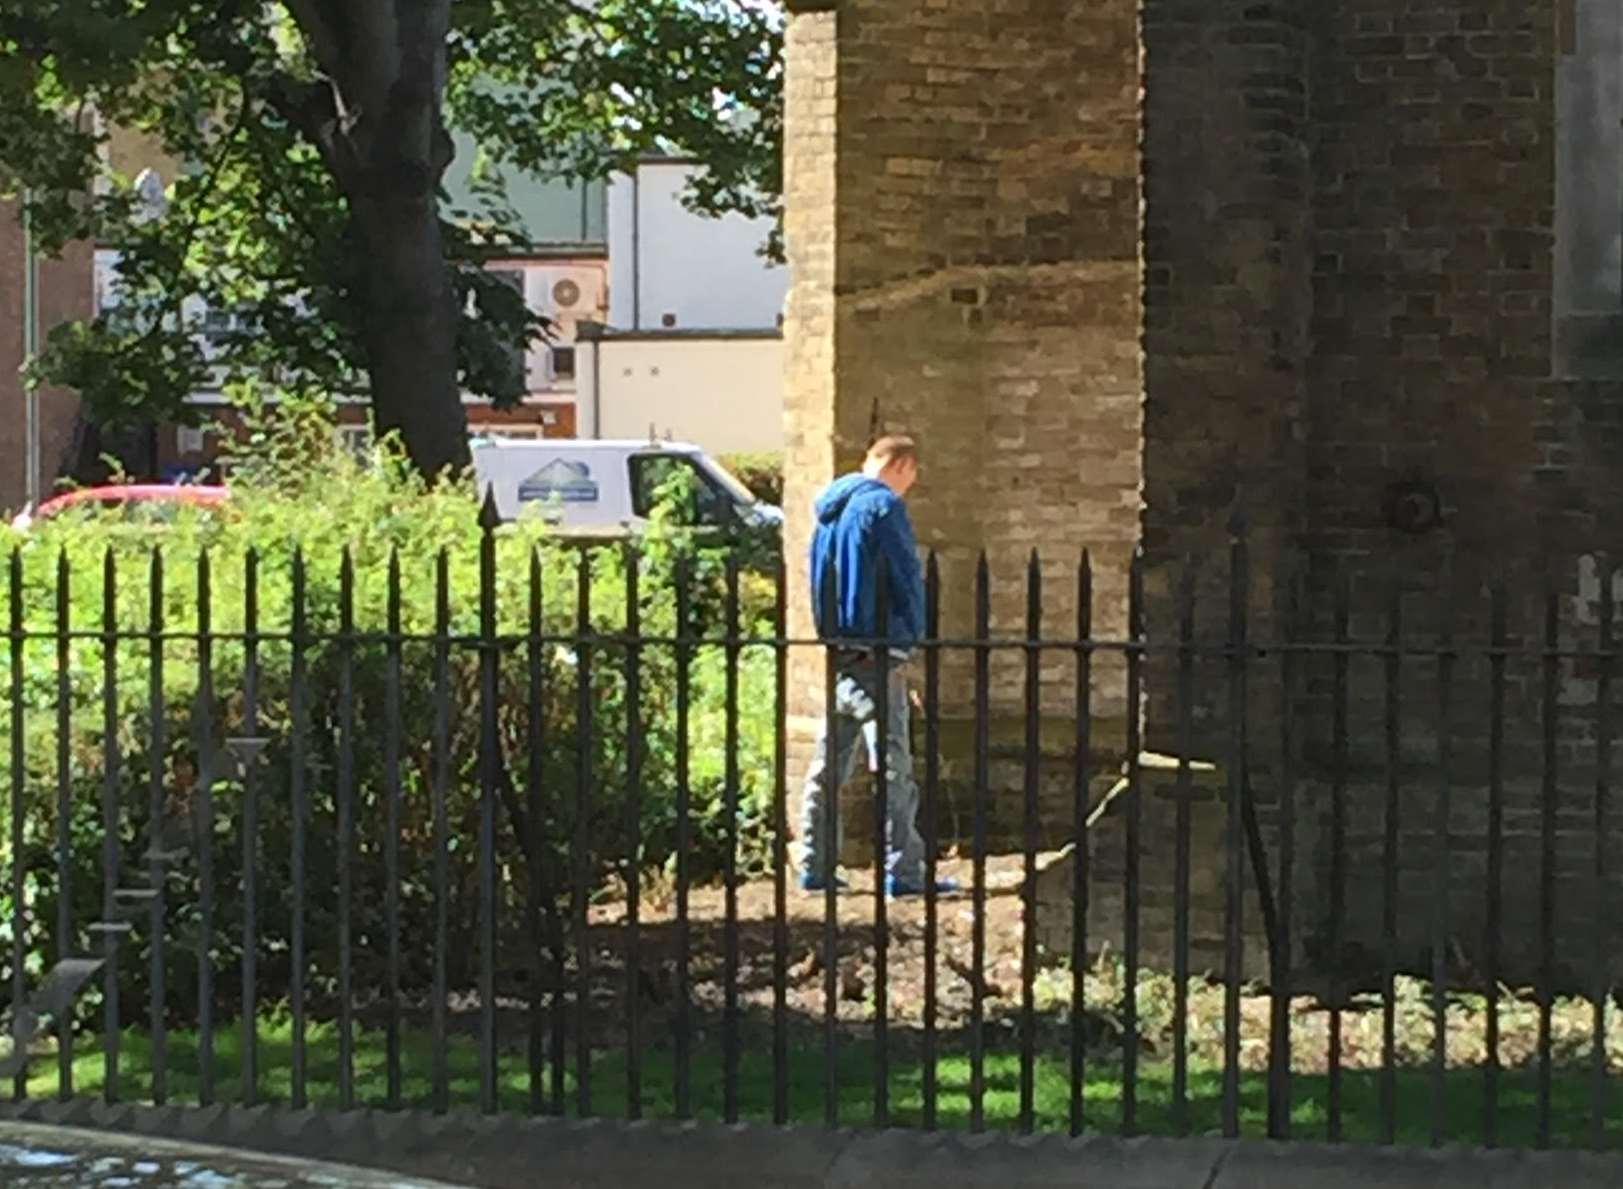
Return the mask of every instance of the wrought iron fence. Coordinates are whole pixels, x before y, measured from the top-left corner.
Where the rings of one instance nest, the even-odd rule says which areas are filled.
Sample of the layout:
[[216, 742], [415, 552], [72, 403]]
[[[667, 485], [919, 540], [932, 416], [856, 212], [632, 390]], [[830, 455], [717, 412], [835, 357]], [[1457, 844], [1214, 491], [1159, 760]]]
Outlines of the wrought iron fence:
[[[1511, 599], [1495, 589], [1474, 637], [1469, 613], [1407, 631], [1396, 594], [1373, 605], [1386, 630], [1355, 638], [1353, 585], [1330, 579], [1321, 618], [1306, 595], [1266, 607], [1258, 633], [1243, 539], [1232, 548], [1219, 637], [1197, 635], [1194, 581], [1170, 582], [1164, 605], [1146, 598], [1142, 558], [1128, 564], [1124, 635], [1095, 632], [1094, 572], [1086, 556], [1058, 583], [1030, 558], [1019, 628], [994, 631], [994, 574], [982, 555], [961, 616], [929, 559], [916, 727], [926, 873], [921, 896], [892, 899], [885, 890], [887, 765], [878, 763], [867, 803], [873, 874], [798, 891], [791, 833], [793, 654], [820, 652], [826, 707], [847, 652], [872, 653], [881, 720], [910, 711], [888, 698], [889, 635], [833, 647], [789, 634], [784, 569], [753, 593], [739, 567], [627, 560], [613, 576], [619, 623], [605, 624], [591, 554], [502, 556], [499, 533], [486, 529], [472, 586], [459, 590], [442, 552], [417, 606], [399, 557], [386, 559], [376, 598], [362, 598], [346, 552], [333, 599], [312, 601], [304, 557], [287, 565], [283, 624], [260, 614], [269, 567], [250, 553], [223, 594], [206, 553], [189, 569], [184, 624], [160, 553], [144, 564], [144, 591], [111, 552], [98, 575], [9, 564], [7, 910], [13, 1094], [318, 1103], [791, 1121], [1276, 1136], [1610, 1146], [1620, 1131], [1611, 1086], [1623, 1053], [1617, 1017], [1610, 771], [1613, 649], [1610, 598], [1593, 611], [1549, 593], [1533, 638], [1511, 635]], [[100, 623], [76, 620], [80, 587], [100, 591]], [[1045, 595], [1075, 621], [1072, 633], [1045, 629]], [[947, 822], [952, 798], [968, 801], [967, 828]], [[571, 607], [555, 606], [567, 564]]]

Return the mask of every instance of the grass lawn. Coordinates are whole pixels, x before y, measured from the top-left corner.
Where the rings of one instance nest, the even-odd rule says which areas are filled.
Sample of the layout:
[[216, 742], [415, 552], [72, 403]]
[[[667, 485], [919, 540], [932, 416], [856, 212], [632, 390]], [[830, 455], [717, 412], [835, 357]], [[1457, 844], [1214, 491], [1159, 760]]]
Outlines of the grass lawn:
[[[1591, 1082], [1585, 1068], [1557, 1067], [1552, 1084], [1552, 1133], [1558, 1147], [1588, 1144]], [[872, 1122], [873, 1049], [870, 1041], [842, 1038], [839, 1061], [840, 1122], [858, 1127]], [[820, 1125], [825, 1115], [821, 1042], [798, 1039], [789, 1050], [789, 1105], [792, 1122]], [[1499, 1144], [1532, 1147], [1536, 1136], [1536, 1078], [1530, 1068], [1500, 1074]], [[1481, 1143], [1485, 1099], [1480, 1069], [1449, 1070], [1446, 1085], [1447, 1136], [1453, 1142]], [[1002, 1048], [987, 1052], [985, 1114], [988, 1129], [1014, 1129], [1019, 1113], [1019, 1054]], [[286, 1021], [266, 1020], [259, 1026], [259, 1100], [284, 1103], [290, 1100], [291, 1030]], [[1049, 1050], [1037, 1056], [1035, 1079], [1037, 1131], [1064, 1131], [1069, 1117], [1068, 1057]], [[742, 1047], [738, 1098], [743, 1119], [771, 1121], [773, 1072], [770, 1044], [754, 1038]], [[1350, 1141], [1379, 1141], [1379, 1074], [1361, 1070], [1343, 1075], [1343, 1135]], [[1422, 1145], [1430, 1140], [1431, 1082], [1426, 1070], [1405, 1069], [1397, 1073], [1398, 1142]], [[338, 1032], [332, 1025], [312, 1025], [308, 1041], [308, 1092], [311, 1105], [338, 1105]], [[1155, 1060], [1140, 1066], [1139, 1129], [1146, 1133], [1174, 1134], [1171, 1065]], [[691, 1077], [694, 1115], [703, 1119], [721, 1119], [723, 1094], [719, 1036], [696, 1039]], [[676, 1118], [674, 1061], [669, 1045], [659, 1044], [643, 1053], [641, 1103], [647, 1118]], [[943, 1128], [969, 1127], [969, 1056], [945, 1051], [939, 1063], [938, 1120]], [[1089, 1130], [1119, 1130], [1121, 1094], [1120, 1067], [1090, 1060], [1085, 1089]], [[387, 1095], [384, 1037], [381, 1032], [361, 1032], [354, 1049], [356, 1105], [384, 1106]], [[592, 1070], [592, 1113], [610, 1117], [625, 1116], [627, 1068], [623, 1049], [597, 1053]], [[917, 1057], [894, 1056], [890, 1082], [891, 1119], [898, 1126], [918, 1126], [923, 1114], [923, 1069]], [[1217, 1133], [1221, 1125], [1221, 1073], [1209, 1063], [1190, 1062], [1189, 1117], [1194, 1133]], [[452, 1108], [473, 1109], [480, 1102], [477, 1041], [460, 1034], [448, 1042], [449, 1098]], [[431, 1104], [432, 1043], [426, 1032], [410, 1032], [402, 1041], [402, 1092], [407, 1105]], [[1298, 1074], [1293, 1080], [1294, 1134], [1304, 1140], [1324, 1136], [1328, 1081], [1321, 1075]], [[179, 1032], [169, 1035], [169, 1101], [197, 1102], [199, 1080], [196, 1034]], [[131, 1029], [121, 1041], [120, 1099], [150, 1100], [151, 1050], [145, 1034]], [[234, 1026], [215, 1034], [216, 1100], [238, 1100], [241, 1092], [240, 1031]], [[527, 1112], [530, 1101], [527, 1057], [509, 1047], [498, 1056], [498, 1084], [501, 1109]], [[101, 1097], [105, 1062], [99, 1045], [84, 1037], [75, 1047], [73, 1093]], [[1241, 1115], [1245, 1134], [1264, 1134], [1267, 1091], [1263, 1074], [1247, 1072], [1241, 1078]], [[54, 1097], [59, 1090], [55, 1055], [41, 1055], [30, 1068], [29, 1095]], [[1623, 1097], [1614, 1096], [1608, 1113], [1607, 1143], [1617, 1147], [1623, 1136]], [[573, 1069], [566, 1078], [568, 1112], [576, 1113]]]

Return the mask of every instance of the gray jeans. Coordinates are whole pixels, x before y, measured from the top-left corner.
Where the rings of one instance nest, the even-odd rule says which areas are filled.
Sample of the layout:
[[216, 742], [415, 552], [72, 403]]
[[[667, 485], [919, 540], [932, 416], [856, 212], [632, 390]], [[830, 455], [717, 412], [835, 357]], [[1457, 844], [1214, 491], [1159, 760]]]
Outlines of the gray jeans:
[[[825, 725], [803, 787], [801, 837], [803, 844], [802, 871], [819, 879], [827, 873], [839, 851], [838, 788], [852, 776], [859, 754], [865, 754], [870, 771], [877, 771], [879, 751], [879, 672], [872, 659], [841, 663], [836, 675], [832, 749]], [[885, 754], [887, 785], [886, 812], [887, 873], [904, 884], [923, 882], [924, 844], [915, 821], [919, 805], [919, 790], [913, 776], [909, 731], [909, 710], [906, 679], [898, 662], [889, 673]], [[834, 838], [829, 838], [829, 808], [833, 809]]]

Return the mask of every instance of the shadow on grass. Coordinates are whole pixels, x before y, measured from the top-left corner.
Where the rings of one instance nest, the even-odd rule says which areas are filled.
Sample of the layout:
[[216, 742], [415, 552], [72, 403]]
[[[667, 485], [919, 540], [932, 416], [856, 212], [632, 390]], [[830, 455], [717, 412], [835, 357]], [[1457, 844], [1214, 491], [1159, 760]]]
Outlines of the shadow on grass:
[[[789, 1121], [817, 1125], [825, 1119], [824, 1051], [820, 1037], [800, 1033], [790, 1039], [785, 1074]], [[873, 1122], [875, 1048], [871, 1039], [841, 1036], [836, 1053], [838, 1119], [857, 1127]], [[1556, 1146], [1583, 1147], [1589, 1145], [1593, 1084], [1587, 1069], [1557, 1068], [1551, 1076], [1551, 1139]], [[1486, 1096], [1481, 1069], [1448, 1070], [1444, 1080], [1444, 1135], [1450, 1143], [1479, 1144], [1485, 1141]], [[1537, 1077], [1532, 1069], [1500, 1073], [1497, 1142], [1504, 1147], [1532, 1147], [1538, 1131]], [[257, 1101], [292, 1102], [293, 1036], [287, 1021], [267, 1018], [257, 1027]], [[1051, 1047], [1034, 1054], [1034, 1130], [1063, 1133], [1069, 1126], [1070, 1083], [1068, 1055]], [[771, 1044], [753, 1033], [741, 1046], [738, 1076], [739, 1114], [745, 1121], [772, 1121], [775, 1083]], [[1019, 1054], [1006, 1044], [986, 1052], [984, 1114], [988, 1130], [1013, 1130], [1019, 1125]], [[1424, 1145], [1431, 1140], [1433, 1089], [1428, 1071], [1403, 1069], [1395, 1074], [1395, 1134], [1399, 1144]], [[1343, 1137], [1350, 1142], [1381, 1142], [1380, 1074], [1362, 1070], [1343, 1073]], [[944, 1045], [938, 1064], [937, 1123], [944, 1129], [967, 1129], [971, 1118], [969, 1055], [956, 1041]], [[690, 1076], [692, 1114], [699, 1119], [722, 1119], [724, 1078], [718, 1034], [707, 1028], [695, 1035]], [[892, 1126], [920, 1126], [924, 1115], [924, 1069], [915, 1045], [894, 1046], [888, 1083]], [[332, 1024], [313, 1024], [307, 1034], [306, 1089], [311, 1106], [340, 1106], [338, 1031]], [[641, 1052], [640, 1114], [646, 1118], [677, 1118], [675, 1061], [670, 1044], [661, 1041]], [[1090, 1058], [1083, 1086], [1087, 1129], [1101, 1132], [1120, 1131], [1122, 1083], [1119, 1063]], [[1140, 1065], [1137, 1131], [1148, 1134], [1175, 1135], [1171, 1064], [1159, 1060]], [[429, 1033], [413, 1030], [403, 1034], [400, 1049], [401, 1106], [428, 1108], [434, 1103], [434, 1043]], [[354, 1051], [354, 1104], [365, 1107], [388, 1107], [388, 1060], [383, 1032], [358, 1031]], [[445, 1041], [446, 1097], [452, 1109], [476, 1109], [481, 1098], [478, 1041], [458, 1033]], [[627, 1116], [629, 1069], [624, 1048], [595, 1053], [590, 1071], [591, 1113], [607, 1117]], [[121, 1036], [116, 1098], [130, 1102], [152, 1101], [152, 1050], [149, 1037], [133, 1028]], [[1298, 1073], [1292, 1080], [1292, 1128], [1295, 1139], [1323, 1139], [1327, 1126], [1328, 1078]], [[496, 1074], [499, 1110], [525, 1113], [531, 1109], [531, 1069], [523, 1039], [498, 1048]], [[200, 1060], [196, 1033], [178, 1032], [167, 1038], [168, 1101], [181, 1104], [199, 1102]], [[1191, 1062], [1188, 1111], [1190, 1134], [1219, 1134], [1221, 1126], [1222, 1071]], [[215, 1034], [214, 1102], [243, 1101], [240, 1026]], [[106, 1080], [101, 1044], [82, 1040], [75, 1050], [71, 1094], [101, 1098]], [[1266, 1132], [1266, 1075], [1246, 1071], [1239, 1080], [1242, 1134], [1260, 1137]], [[29, 1095], [55, 1098], [60, 1092], [54, 1055], [36, 1059], [29, 1076]], [[1623, 1120], [1608, 1112], [1604, 1145], [1623, 1148]], [[577, 1071], [568, 1066], [563, 1111], [576, 1115]], [[544, 1097], [550, 1086], [549, 1069], [537, 1069]]]

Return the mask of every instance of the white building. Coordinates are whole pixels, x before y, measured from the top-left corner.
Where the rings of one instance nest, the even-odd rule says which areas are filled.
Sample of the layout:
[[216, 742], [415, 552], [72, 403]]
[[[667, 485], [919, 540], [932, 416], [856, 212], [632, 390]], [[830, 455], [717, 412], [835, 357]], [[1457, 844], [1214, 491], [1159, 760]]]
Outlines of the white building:
[[[762, 251], [773, 229], [770, 221], [731, 214], [716, 218], [688, 210], [682, 197], [699, 164], [686, 158], [649, 158], [606, 182], [584, 183], [517, 176], [507, 179], [507, 194], [532, 243], [526, 251], [487, 262], [488, 269], [503, 274], [553, 326], [549, 340], [531, 346], [524, 361], [528, 395], [516, 409], [494, 410], [487, 402], [467, 397], [470, 426], [476, 431], [517, 436], [667, 436], [693, 441], [714, 453], [777, 451], [784, 445], [781, 321], [788, 284], [787, 268], [767, 260]], [[452, 209], [469, 207], [471, 146], [460, 144], [458, 157], [445, 181]], [[164, 454], [192, 466], [209, 453], [201, 433], [181, 430]], [[117, 251], [102, 250], [95, 261], [98, 307], [111, 302]], [[234, 328], [232, 312], [187, 308], [187, 315], [203, 318], [204, 336], [211, 339]], [[346, 430], [360, 443], [367, 435], [364, 406], [345, 410]], [[198, 404], [219, 405], [218, 383], [193, 397]]]
[[618, 331], [594, 327], [589, 329], [577, 348], [580, 435], [607, 438], [659, 437], [693, 441], [714, 454], [772, 452], [784, 446], [782, 334], [775, 330]]
[[699, 165], [684, 159], [649, 159], [631, 173], [613, 176], [607, 193], [607, 239], [611, 296], [608, 323], [615, 331], [645, 332], [659, 330], [707, 331], [769, 330], [779, 328], [788, 286], [788, 269], [765, 260], [761, 252], [772, 229], [769, 222], [736, 214], [712, 217], [686, 209], [681, 197]]
[[654, 434], [692, 440], [714, 452], [776, 451], [784, 444], [781, 315], [788, 288], [787, 268], [767, 260], [762, 251], [772, 230], [770, 221], [731, 214], [716, 218], [688, 210], [682, 196], [698, 164], [682, 158], [651, 158], [597, 186], [531, 182], [507, 187], [537, 245], [533, 252], [489, 263], [522, 288], [530, 305], [554, 323], [550, 341], [534, 346], [526, 359], [529, 393], [524, 421], [475, 419], [508, 434], [614, 437]]
[[[531, 436], [576, 436], [579, 432], [577, 340], [581, 327], [599, 325], [609, 309], [608, 270], [604, 258], [582, 254], [553, 257], [544, 255], [496, 260], [487, 265], [490, 270], [505, 275], [524, 292], [527, 305], [550, 320], [549, 338], [532, 344], [523, 361], [528, 395], [524, 404], [537, 414]], [[511, 435], [528, 422], [502, 426]]]
[[590, 328], [576, 349], [578, 430], [582, 436], [629, 437], [647, 434], [693, 441], [716, 453], [777, 451], [784, 442], [781, 315], [788, 288], [788, 268], [771, 262], [761, 253], [772, 230], [770, 221], [731, 214], [716, 218], [688, 210], [681, 197], [697, 165], [684, 159], [652, 159], [610, 180], [607, 197], [608, 324]]

